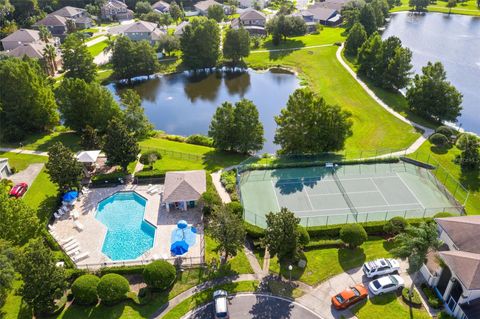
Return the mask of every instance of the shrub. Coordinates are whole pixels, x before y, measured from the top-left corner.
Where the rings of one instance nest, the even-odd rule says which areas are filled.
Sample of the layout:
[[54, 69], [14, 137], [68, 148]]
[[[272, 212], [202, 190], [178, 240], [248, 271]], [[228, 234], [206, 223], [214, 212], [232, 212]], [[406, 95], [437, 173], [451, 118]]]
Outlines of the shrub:
[[364, 228], [359, 224], [346, 224], [341, 228], [340, 233], [340, 239], [351, 248], [353, 248], [357, 247], [361, 245], [366, 241], [368, 237], [366, 232]]
[[185, 142], [186, 138], [184, 136], [174, 135], [164, 135], [163, 137], [168, 140], [172, 141], [181, 142]]
[[101, 279], [94, 275], [87, 274], [79, 277], [73, 282], [71, 289], [73, 294], [75, 298], [75, 302], [79, 304], [86, 305], [96, 304], [98, 302], [97, 287]]
[[402, 297], [403, 299], [406, 303], [416, 307], [420, 307], [422, 304], [420, 295], [419, 295], [415, 289], [413, 290], [413, 294], [410, 298], [409, 293], [409, 288], [403, 288], [402, 291]]
[[460, 135], [456, 142], [456, 146], [461, 150], [465, 150], [467, 141], [473, 139], [478, 141], [480, 139], [475, 136], [475, 135], [467, 133], [464, 133]]
[[135, 174], [135, 177], [140, 179], [143, 178], [164, 178], [166, 173], [156, 169], [150, 169], [148, 170], [143, 170]]
[[126, 294], [130, 289], [128, 281], [122, 276], [117, 274], [107, 274], [103, 276], [98, 284], [97, 289], [98, 296], [103, 303], [111, 305], [119, 302], [126, 298]]
[[421, 288], [423, 292], [427, 298], [427, 303], [433, 308], [437, 309], [442, 307], [442, 302], [438, 297], [432, 288], [423, 283], [421, 286]]
[[132, 274], [142, 274], [145, 267], [146, 266], [140, 265], [136, 265], [138, 266], [131, 266], [111, 267], [101, 268], [99, 272], [101, 276], [112, 273], [123, 275]]
[[231, 202], [226, 204], [227, 208], [234, 214], [242, 218], [243, 218], [243, 207], [241, 203], [237, 201], [233, 201]]
[[199, 134], [195, 134], [187, 137], [185, 141], [186, 143], [204, 146], [211, 147], [213, 146], [213, 139], [203, 135]]
[[443, 218], [457, 216], [453, 214], [448, 212], [440, 212], [436, 214], [432, 217], [435, 218]]
[[148, 286], [155, 289], [164, 290], [172, 285], [175, 280], [176, 276], [176, 272], [175, 267], [168, 262], [163, 260], [157, 260], [147, 265], [143, 271], [143, 275], [144, 279]]
[[448, 126], [440, 126], [434, 131], [437, 133], [439, 133], [449, 138], [454, 135], [456, 135], [456, 131], [452, 128]]
[[120, 184], [119, 179], [124, 179], [126, 175], [122, 172], [118, 171], [107, 174], [101, 174], [93, 176], [92, 180], [92, 184], [96, 185], [109, 184], [113, 183], [114, 184]]
[[443, 311], [439, 313], [438, 318], [439, 319], [456, 319], [456, 318], [449, 314], [444, 311]]
[[162, 156], [159, 151], [153, 150], [148, 150], [150, 151], [143, 152], [140, 157], [139, 161], [144, 165], [152, 166], [156, 161], [162, 158]]
[[298, 227], [297, 225], [297, 229], [299, 236], [299, 243], [303, 246], [304, 246], [308, 245], [310, 241], [310, 237], [305, 227], [299, 225]]
[[265, 230], [260, 227], [253, 225], [247, 222], [244, 222], [244, 224], [245, 230], [248, 236], [253, 239], [259, 239], [265, 236]]
[[447, 144], [448, 142], [448, 138], [444, 135], [440, 133], [434, 133], [429, 137], [429, 141], [433, 144], [437, 146], [443, 146]]
[[236, 172], [233, 170], [229, 171], [223, 171], [220, 179], [222, 184], [225, 188], [228, 193], [231, 194], [235, 192], [236, 190]]
[[219, 205], [221, 204], [221, 200], [219, 196], [215, 191], [206, 189], [208, 190], [202, 194], [201, 197], [201, 201], [203, 205], [203, 213], [206, 214], [210, 214], [213, 210], [214, 206]]
[[402, 217], [396, 216], [398, 217], [394, 217], [387, 222], [384, 226], [384, 231], [389, 235], [396, 235], [404, 231], [408, 225], [408, 223], [406, 219]]

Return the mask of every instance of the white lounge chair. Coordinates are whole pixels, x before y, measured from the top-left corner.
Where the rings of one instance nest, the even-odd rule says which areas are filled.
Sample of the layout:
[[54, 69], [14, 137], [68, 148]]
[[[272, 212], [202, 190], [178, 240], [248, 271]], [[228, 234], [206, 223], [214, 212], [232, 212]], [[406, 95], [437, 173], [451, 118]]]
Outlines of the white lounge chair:
[[67, 249], [65, 250], [67, 254], [70, 252], [74, 251], [72, 250], [77, 250], [79, 246], [79, 243], [75, 243], [77, 244], [72, 245]]
[[147, 190], [147, 192], [151, 190], [151, 189], [155, 187], [154, 185], [150, 184], [149, 183], [146, 192]]
[[74, 221], [74, 226], [77, 230], [82, 231], [84, 230], [84, 225], [77, 221]]
[[59, 242], [61, 243], [59, 244], [64, 245], [74, 240], [75, 239], [72, 235], [71, 237], [69, 237], [66, 239]]
[[81, 251], [80, 248], [77, 248], [71, 251], [72, 252], [67, 252], [67, 255], [71, 257], [72, 257], [76, 255], [80, 254]]
[[68, 250], [75, 245], [78, 245], [78, 242], [75, 240], [74, 240], [63, 246], [64, 250]]
[[79, 214], [78, 210], [73, 210], [71, 214], [72, 214], [73, 219], [77, 219], [79, 218]]
[[47, 226], [50, 231], [54, 231], [56, 229], [50, 224], [47, 225]]
[[89, 255], [89, 253], [87, 252], [83, 252], [85, 253], [82, 253], [78, 255], [73, 256], [72, 258], [74, 262], [76, 262], [88, 257]]
[[86, 194], [90, 192], [91, 192], [88, 188], [84, 187], [83, 187], [81, 191], [81, 193]]
[[58, 214], [56, 211], [54, 214], [54, 216], [57, 220], [58, 219], [63, 216], [61, 215], [63, 214]]
[[159, 191], [160, 190], [156, 187], [153, 188], [149, 191], [146, 192], [151, 195], [152, 195]]

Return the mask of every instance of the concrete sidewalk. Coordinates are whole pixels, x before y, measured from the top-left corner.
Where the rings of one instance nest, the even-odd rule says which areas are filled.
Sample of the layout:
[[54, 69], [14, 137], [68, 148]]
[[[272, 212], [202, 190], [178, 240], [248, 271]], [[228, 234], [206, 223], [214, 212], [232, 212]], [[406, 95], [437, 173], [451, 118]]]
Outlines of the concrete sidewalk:
[[14, 184], [17, 184], [23, 182], [27, 183], [30, 188], [32, 184], [44, 166], [44, 163], [34, 163], [36, 164], [31, 164], [25, 169], [19, 172], [8, 177], [8, 179], [12, 180]]

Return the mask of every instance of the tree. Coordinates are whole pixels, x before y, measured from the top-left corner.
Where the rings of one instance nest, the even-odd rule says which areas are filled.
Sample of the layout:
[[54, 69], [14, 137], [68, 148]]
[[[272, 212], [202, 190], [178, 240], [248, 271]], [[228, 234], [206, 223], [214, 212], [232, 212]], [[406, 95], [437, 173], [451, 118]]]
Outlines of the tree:
[[288, 37], [304, 35], [307, 31], [306, 23], [301, 17], [293, 16], [286, 16], [281, 14], [281, 15], [276, 16], [268, 21], [266, 27], [267, 32], [272, 35], [272, 41], [276, 46], [281, 39], [286, 40]]
[[220, 55], [220, 32], [218, 24], [213, 20], [202, 17], [192, 18], [189, 24], [185, 26], [183, 34], [180, 40], [183, 63], [189, 68], [195, 69], [204, 68], [210, 68], [216, 66], [218, 60]]
[[363, 25], [368, 36], [376, 32], [377, 28], [375, 14], [373, 9], [372, 6], [368, 5], [364, 5], [360, 10], [359, 22]]
[[44, 47], [43, 51], [46, 68], [48, 74], [50, 75], [54, 75], [57, 70], [56, 59], [57, 55], [57, 51], [55, 47], [50, 44], [48, 44]]
[[339, 106], [327, 104], [324, 99], [316, 96], [308, 88], [296, 90], [289, 98], [286, 108], [282, 109], [280, 115], [275, 117], [277, 128], [274, 139], [275, 143], [281, 145], [281, 153], [294, 154], [299, 154], [303, 153], [310, 154], [340, 150], [344, 147], [345, 141], [352, 133], [351, 128], [353, 124], [351, 118], [351, 114], [347, 111], [342, 110]]
[[120, 116], [121, 112], [119, 107], [113, 98], [112, 94], [106, 88], [95, 82], [88, 83], [81, 79], [64, 79], [55, 92], [60, 112], [65, 125], [79, 132], [88, 125], [102, 132], [104, 132], [108, 123], [112, 118]]
[[207, 11], [207, 17], [210, 19], [212, 19], [219, 23], [222, 22], [225, 17], [223, 6], [218, 4], [214, 4], [209, 7]]
[[243, 57], [247, 57], [250, 53], [250, 36], [248, 31], [243, 28], [235, 29], [229, 28], [226, 32], [223, 47], [223, 56], [227, 59], [231, 59], [235, 66]]
[[82, 172], [82, 166], [77, 160], [74, 153], [72, 152], [60, 142], [57, 142], [51, 146], [48, 151], [48, 160], [45, 166], [52, 182], [56, 184], [61, 192], [67, 191], [72, 188], [78, 188]]
[[149, 166], [151, 168], [153, 168], [153, 164], [158, 160], [162, 158], [162, 156], [160, 152], [156, 150], [148, 150], [150, 151], [142, 152], [142, 153], [139, 159], [139, 160], [141, 164]]
[[392, 251], [393, 255], [402, 259], [408, 259], [408, 264], [409, 266], [407, 270], [410, 275], [414, 275], [410, 289], [409, 289], [411, 297], [413, 293], [413, 286], [416, 280], [418, 273], [427, 257], [427, 254], [431, 251], [436, 251], [441, 246], [442, 242], [438, 239], [438, 235], [435, 223], [423, 223], [416, 227], [409, 226], [404, 233], [400, 233], [395, 239], [396, 246]]
[[135, 161], [140, 151], [137, 141], [134, 136], [130, 133], [125, 125], [118, 119], [113, 118], [109, 123], [106, 133], [104, 149], [107, 156], [108, 163], [112, 165], [120, 165], [125, 173], [129, 164], [129, 163]]
[[398, 216], [392, 218], [385, 224], [383, 228], [384, 232], [388, 234], [389, 235], [395, 236], [405, 231], [405, 229], [409, 226], [408, 222], [405, 218]]
[[152, 11], [141, 15], [141, 20], [152, 22], [157, 24], [160, 26], [168, 26], [172, 21], [173, 20], [169, 13], [161, 13], [154, 11]]
[[363, 25], [357, 22], [353, 26], [350, 30], [347, 37], [345, 44], [345, 50], [348, 55], [355, 56], [357, 55], [359, 49], [367, 39], [367, 35]]
[[425, 11], [425, 10], [430, 3], [430, 0], [409, 0], [409, 6], [414, 8], [414, 11]]
[[263, 126], [259, 119], [258, 111], [255, 105], [249, 100], [243, 99], [236, 103], [234, 108], [229, 102], [224, 102], [216, 111], [212, 119], [209, 129], [209, 135], [214, 141], [214, 145], [217, 149], [226, 150], [232, 150], [237, 152], [246, 153], [262, 149], [264, 140], [263, 135]]
[[171, 52], [175, 51], [180, 49], [180, 40], [176, 37], [172, 35], [163, 35], [160, 39], [158, 43], [158, 51], [163, 52], [168, 56], [169, 56]]
[[13, 18], [18, 22], [23, 25], [23, 24], [27, 24], [31, 21], [34, 16], [40, 13], [40, 11], [37, 0], [10, 0], [11, 5], [13, 5], [15, 9], [13, 12]]
[[152, 262], [145, 267], [143, 271], [143, 277], [146, 284], [150, 287], [162, 291], [170, 287], [174, 282], [176, 278], [176, 270], [174, 266], [167, 261], [163, 260], [157, 260]]
[[126, 298], [126, 294], [130, 291], [130, 288], [128, 280], [122, 276], [114, 273], [110, 273], [105, 275], [101, 277], [99, 284], [98, 282], [97, 291], [98, 295], [102, 302], [108, 305], [112, 305]]
[[263, 241], [270, 254], [271, 257], [277, 256], [280, 262], [297, 258], [301, 248], [299, 241], [299, 237], [298, 226], [301, 219], [294, 216], [296, 215], [286, 208], [281, 208], [280, 212], [275, 213], [271, 212], [266, 215], [267, 228], [265, 230], [265, 234]]
[[138, 1], [135, 6], [135, 13], [138, 15], [145, 14], [151, 12], [152, 12], [152, 8], [151, 4], [147, 1]]
[[95, 79], [96, 73], [96, 66], [93, 61], [94, 59], [78, 34], [71, 34], [66, 37], [65, 41], [62, 45], [62, 56], [64, 69], [66, 70], [65, 77], [68, 78], [77, 78], [82, 79], [87, 82], [91, 82]]
[[237, 252], [242, 249], [245, 239], [245, 232], [243, 220], [240, 216], [236, 215], [224, 205], [216, 207], [210, 220], [208, 230], [210, 235], [218, 244], [218, 248], [223, 254], [222, 264], [225, 264], [229, 256], [236, 256]]
[[82, 133], [80, 141], [80, 145], [85, 149], [90, 150], [101, 149], [102, 147], [102, 142], [101, 138], [98, 134], [98, 130], [93, 128], [89, 125], [85, 125], [87, 126], [82, 130]]
[[62, 296], [67, 286], [65, 275], [63, 268], [55, 265], [56, 261], [51, 250], [43, 244], [42, 239], [32, 239], [19, 257], [18, 271], [22, 275], [23, 283], [20, 289], [20, 293], [26, 303], [32, 307], [33, 311], [36, 315], [47, 314], [51, 313], [55, 308], [55, 300]]
[[361, 245], [367, 240], [368, 236], [364, 228], [359, 224], [346, 224], [341, 228], [340, 233], [340, 239], [346, 244], [347, 244], [349, 248], [355, 248]]
[[433, 64], [430, 61], [426, 66], [422, 68], [422, 75], [415, 75], [412, 86], [407, 91], [406, 96], [410, 110], [422, 116], [439, 121], [450, 121], [454, 122], [461, 113], [462, 94], [458, 92], [456, 88], [446, 80], [446, 73], [441, 63], [437, 62]]
[[131, 80], [133, 77], [149, 75], [153, 74], [158, 68], [158, 62], [154, 48], [146, 41], [135, 42], [124, 36], [120, 36], [115, 42], [113, 49], [111, 61], [115, 77], [118, 79], [126, 79]]
[[[92, 16], [100, 16], [101, 12], [99, 5], [89, 3], [85, 5], [85, 10]], [[100, 4], [98, 1], [97, 4]]]
[[175, 22], [179, 21], [178, 20], [183, 18], [185, 14], [182, 8], [174, 1], [170, 4], [170, 6], [169, 11], [170, 15]]
[[477, 170], [480, 166], [480, 158], [479, 149], [480, 145], [476, 138], [472, 136], [469, 136], [469, 134], [465, 134], [466, 138], [463, 144], [464, 148], [460, 155], [459, 154], [456, 161], [460, 163], [462, 170], [468, 170], [472, 171]]
[[66, 25], [67, 33], [70, 34], [75, 33], [77, 30], [76, 24], [74, 20], [72, 19], [67, 19], [66, 21]]
[[57, 105], [52, 90], [43, 73], [39, 65], [35, 62], [29, 59], [20, 60], [15, 58], [0, 60], [0, 81], [1, 85], [0, 94], [0, 134], [4, 140], [15, 141], [20, 141], [26, 134], [37, 132], [43, 132], [52, 128], [58, 123]]
[[50, 42], [49, 41], [52, 37], [52, 35], [48, 28], [42, 25], [38, 25], [39, 33], [40, 40], [46, 43]]
[[404, 48], [400, 46], [394, 49], [393, 55], [387, 60], [388, 62], [386, 67], [383, 71], [382, 82], [382, 87], [389, 89], [401, 89], [406, 87], [410, 83], [411, 79], [411, 70], [413, 66], [411, 63], [412, 56], [412, 52], [408, 48]]
[[123, 116], [124, 122], [128, 130], [138, 139], [143, 139], [148, 137], [153, 129], [153, 126], [146, 116], [145, 117], [144, 109], [141, 104], [141, 99], [137, 92], [131, 89], [128, 89], [121, 93], [121, 102], [124, 108], [123, 111]]
[[4, 183], [0, 183], [0, 239], [6, 240], [13, 244], [18, 246], [26, 244], [29, 239], [37, 235], [40, 227], [38, 218], [36, 212], [25, 203], [25, 201], [13, 199], [8, 194], [8, 190]]
[[1, 268], [0, 277], [0, 308], [4, 305], [8, 292], [12, 289], [15, 276], [14, 262], [16, 257], [16, 251], [7, 240], [0, 239], [0, 270]]
[[457, 1], [455, 0], [448, 0], [447, 6], [449, 9], [449, 14], [451, 14], [451, 12], [452, 8], [457, 6]]
[[375, 31], [360, 48], [358, 52], [358, 61], [359, 67], [358, 72], [364, 75], [370, 79], [377, 80], [378, 78], [377, 72], [380, 68], [378, 66], [382, 60], [383, 56], [383, 43], [381, 38], [379, 34]]
[[98, 300], [97, 289], [100, 279], [96, 276], [91, 274], [86, 274], [77, 278], [73, 283], [71, 289], [75, 299], [75, 303], [82, 305], [90, 305], [97, 304]]

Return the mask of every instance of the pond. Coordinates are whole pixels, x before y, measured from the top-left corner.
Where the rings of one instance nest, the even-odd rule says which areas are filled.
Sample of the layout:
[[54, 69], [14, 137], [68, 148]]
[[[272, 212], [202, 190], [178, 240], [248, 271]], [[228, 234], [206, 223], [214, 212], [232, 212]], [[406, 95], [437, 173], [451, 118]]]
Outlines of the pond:
[[430, 13], [423, 15], [412, 15], [408, 13], [400, 13], [391, 15], [391, 19], [382, 37], [396, 36], [400, 38], [404, 46], [410, 48], [413, 54], [412, 61], [415, 73], [421, 73], [421, 68], [426, 65], [428, 61], [439, 61], [444, 65], [448, 79], [463, 95], [463, 109], [462, 114], [458, 121], [463, 129], [480, 134], [480, 18], [453, 14]]
[[[173, 134], [187, 136], [193, 134], [207, 134], [210, 122], [217, 107], [225, 101], [234, 103], [243, 98], [252, 100], [258, 108], [260, 120], [263, 124], [265, 141], [263, 152], [274, 153], [279, 147], [273, 141], [276, 125], [274, 118], [286, 104], [289, 96], [296, 89], [300, 87], [300, 81], [295, 75], [284, 70], [272, 69], [265, 72], [259, 72], [252, 70], [237, 72], [216, 71], [207, 73], [196, 73], [189, 72], [160, 76], [136, 84], [132, 87], [140, 94], [145, 113], [157, 129]], [[117, 97], [125, 87], [117, 84], [111, 84], [107, 86]]]

